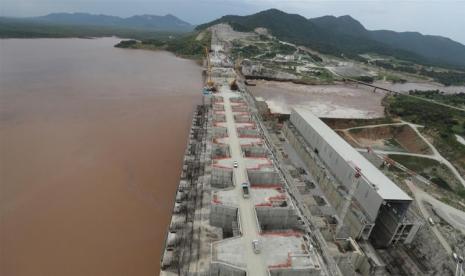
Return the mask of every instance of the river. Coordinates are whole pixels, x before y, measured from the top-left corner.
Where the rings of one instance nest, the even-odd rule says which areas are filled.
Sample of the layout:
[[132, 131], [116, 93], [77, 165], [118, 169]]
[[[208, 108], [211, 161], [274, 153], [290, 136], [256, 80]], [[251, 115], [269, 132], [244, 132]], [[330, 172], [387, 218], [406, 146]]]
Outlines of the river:
[[431, 82], [414, 82], [398, 83], [394, 83], [383, 81], [374, 81], [374, 85], [402, 93], [407, 93], [412, 90], [419, 90], [423, 91], [432, 90], [438, 90], [447, 94], [465, 93], [465, 86], [445, 86], [437, 83]]
[[25, 275], [151, 275], [157, 275], [166, 229], [170, 219], [174, 195], [178, 181], [191, 118], [194, 107], [201, 99], [201, 68], [192, 61], [178, 58], [170, 53], [119, 49], [111, 47], [120, 40], [114, 38], [95, 39], [18, 39], [0, 40], [0, 275], [16, 276]]

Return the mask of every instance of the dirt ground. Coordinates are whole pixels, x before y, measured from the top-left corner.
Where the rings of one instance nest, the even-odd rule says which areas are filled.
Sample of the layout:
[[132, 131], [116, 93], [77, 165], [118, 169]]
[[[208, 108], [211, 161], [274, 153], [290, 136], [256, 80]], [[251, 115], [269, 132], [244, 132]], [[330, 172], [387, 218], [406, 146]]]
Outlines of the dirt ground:
[[286, 82], [264, 81], [257, 81], [255, 86], [250, 86], [249, 89], [254, 96], [265, 98], [272, 112], [277, 113], [290, 113], [292, 108], [296, 106], [306, 108], [310, 110], [320, 117], [337, 118], [378, 118], [384, 116], [384, 107], [380, 104], [385, 94], [376, 92], [374, 93], [368, 89], [351, 85], [338, 84], [330, 85], [303, 85]]
[[402, 151], [419, 154], [431, 154], [430, 148], [416, 134], [413, 129], [407, 125], [403, 125], [401, 126], [384, 126], [359, 129], [353, 129], [349, 131], [344, 131], [343, 137], [354, 146], [359, 147], [371, 147], [375, 149], [383, 150]]

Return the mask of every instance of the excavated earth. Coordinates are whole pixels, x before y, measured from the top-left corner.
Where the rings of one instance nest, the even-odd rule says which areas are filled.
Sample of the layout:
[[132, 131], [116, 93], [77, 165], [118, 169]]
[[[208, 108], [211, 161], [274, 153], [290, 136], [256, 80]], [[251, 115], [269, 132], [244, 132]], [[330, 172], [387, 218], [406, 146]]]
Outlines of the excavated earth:
[[406, 152], [418, 154], [432, 154], [431, 150], [428, 146], [415, 132], [409, 125], [401, 125], [399, 126], [384, 126], [364, 128], [358, 128], [347, 130], [339, 130], [338, 133], [354, 147], [370, 147], [374, 149], [396, 151]]

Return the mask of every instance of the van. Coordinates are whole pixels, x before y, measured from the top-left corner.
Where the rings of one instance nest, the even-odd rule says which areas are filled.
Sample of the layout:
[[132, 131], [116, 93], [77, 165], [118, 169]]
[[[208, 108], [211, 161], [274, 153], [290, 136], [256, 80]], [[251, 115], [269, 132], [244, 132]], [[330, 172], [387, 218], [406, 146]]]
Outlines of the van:
[[259, 254], [261, 251], [260, 244], [259, 240], [256, 239], [252, 241], [252, 244], [253, 250], [255, 254]]
[[250, 194], [249, 188], [249, 184], [248, 183], [244, 183], [241, 185], [243, 194], [243, 198], [249, 198]]

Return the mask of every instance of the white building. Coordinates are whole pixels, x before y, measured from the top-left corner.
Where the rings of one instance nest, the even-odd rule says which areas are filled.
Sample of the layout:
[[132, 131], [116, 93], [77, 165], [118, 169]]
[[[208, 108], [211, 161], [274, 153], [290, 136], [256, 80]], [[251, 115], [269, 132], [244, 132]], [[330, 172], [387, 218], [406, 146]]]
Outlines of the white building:
[[[331, 204], [340, 206], [336, 209], [341, 216], [343, 204], [339, 201], [347, 199], [351, 185], [359, 185], [355, 191], [351, 210], [352, 216], [347, 216], [344, 222], [351, 228], [356, 230], [356, 238], [372, 239], [380, 246], [386, 246], [396, 242], [410, 243], [417, 231], [420, 225], [408, 219], [408, 209], [412, 199], [393, 182], [327, 125], [309, 111], [301, 108], [296, 108], [292, 111], [290, 121], [313, 151], [312, 155], [317, 156], [336, 179], [338, 186], [326, 188], [325, 194], [331, 194], [328, 198], [339, 202], [331, 202]], [[355, 178], [356, 169], [361, 172], [361, 177]]]

